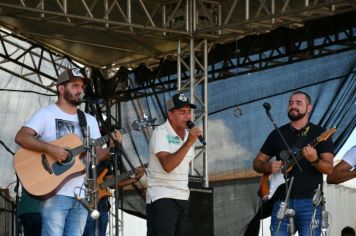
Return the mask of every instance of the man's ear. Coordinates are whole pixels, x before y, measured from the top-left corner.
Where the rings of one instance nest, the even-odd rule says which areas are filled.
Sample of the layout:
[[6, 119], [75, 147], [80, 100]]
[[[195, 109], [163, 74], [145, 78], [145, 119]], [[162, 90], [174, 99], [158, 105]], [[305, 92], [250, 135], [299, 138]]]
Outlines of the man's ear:
[[310, 113], [311, 112], [313, 108], [312, 104], [308, 104], [310, 105], [307, 105], [307, 112]]
[[57, 89], [59, 94], [63, 93], [65, 85], [61, 84], [59, 85], [58, 85]]

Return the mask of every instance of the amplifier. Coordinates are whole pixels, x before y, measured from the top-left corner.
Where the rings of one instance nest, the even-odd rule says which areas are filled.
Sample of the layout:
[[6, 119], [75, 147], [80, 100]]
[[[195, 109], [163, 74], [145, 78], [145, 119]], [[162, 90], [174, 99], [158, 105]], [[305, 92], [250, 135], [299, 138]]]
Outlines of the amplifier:
[[188, 214], [188, 218], [186, 224], [186, 229], [185, 236], [214, 236], [214, 227], [213, 204], [213, 188], [190, 188], [189, 209]]
[[189, 179], [188, 186], [190, 188], [202, 188], [203, 186], [203, 177], [199, 176], [197, 176], [189, 175]]

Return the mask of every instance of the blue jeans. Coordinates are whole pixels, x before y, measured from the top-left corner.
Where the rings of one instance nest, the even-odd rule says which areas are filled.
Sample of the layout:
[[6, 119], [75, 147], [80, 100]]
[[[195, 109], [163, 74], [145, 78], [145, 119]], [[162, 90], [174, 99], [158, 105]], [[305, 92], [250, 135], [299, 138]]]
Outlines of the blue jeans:
[[73, 197], [66, 196], [60, 195], [55, 195], [47, 199], [41, 203], [42, 227], [42, 236], [81, 236], [84, 230], [88, 212], [82, 205], [82, 204]]
[[[99, 236], [105, 236], [106, 234], [106, 232], [108, 221], [109, 216], [108, 211], [100, 211], [100, 216], [98, 219], [99, 232]], [[95, 236], [95, 227], [96, 221], [94, 220], [88, 215], [83, 236]]]
[[[295, 212], [294, 222], [296, 231], [298, 230], [299, 236], [311, 236], [311, 228], [310, 230], [311, 221], [314, 209], [313, 202], [312, 204], [312, 199], [290, 199], [288, 203], [288, 208], [294, 210]], [[271, 219], [271, 236], [275, 236], [276, 234], [279, 222], [277, 215], [278, 211], [280, 207], [281, 200], [277, 200], [274, 204]], [[315, 220], [316, 224], [314, 232], [314, 236], [320, 236], [321, 230], [320, 226], [321, 222], [321, 206], [317, 207]], [[279, 232], [278, 236], [287, 236], [289, 235], [287, 227], [288, 222], [288, 218], [289, 217], [285, 216], [282, 222]]]

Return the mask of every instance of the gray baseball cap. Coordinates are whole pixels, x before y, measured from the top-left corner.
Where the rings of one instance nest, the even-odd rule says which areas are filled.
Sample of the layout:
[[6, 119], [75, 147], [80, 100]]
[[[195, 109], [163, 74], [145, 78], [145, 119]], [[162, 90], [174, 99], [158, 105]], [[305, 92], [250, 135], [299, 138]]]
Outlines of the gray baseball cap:
[[79, 68], [74, 68], [70, 69], [67, 69], [62, 72], [59, 76], [57, 80], [57, 86], [63, 83], [68, 81], [72, 82], [78, 80], [83, 80], [84, 84], [90, 84], [91, 80], [90, 79], [86, 77], [81, 73]]

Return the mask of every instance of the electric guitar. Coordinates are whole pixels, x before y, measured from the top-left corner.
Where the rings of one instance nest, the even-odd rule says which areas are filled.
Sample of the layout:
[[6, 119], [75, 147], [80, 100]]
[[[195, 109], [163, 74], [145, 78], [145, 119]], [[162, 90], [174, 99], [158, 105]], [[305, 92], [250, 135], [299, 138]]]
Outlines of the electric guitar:
[[[68, 134], [51, 143], [58, 146], [63, 147], [69, 152], [67, 159], [61, 163], [57, 162], [55, 158], [48, 154], [30, 150], [22, 147], [15, 153], [14, 160], [14, 168], [24, 188], [33, 196], [41, 198], [47, 198], [54, 195], [63, 185], [68, 180], [85, 172], [85, 166], [80, 159], [80, 154], [87, 151], [87, 148], [83, 144], [80, 137], [74, 134]], [[144, 119], [136, 120], [129, 126], [120, 130], [123, 134], [134, 130], [139, 131], [145, 127], [153, 125], [155, 119], [145, 117]], [[94, 145], [101, 146], [109, 141], [110, 137], [107, 135], [94, 140]]]
[[[271, 199], [273, 196], [278, 187], [285, 182], [284, 176], [282, 172], [281, 171], [276, 173], [263, 174], [260, 184], [259, 192], [258, 193], [261, 199], [264, 201]], [[326, 140], [330, 137], [336, 132], [336, 128], [331, 128], [323, 133], [313, 141], [310, 145], [314, 147], [319, 143]], [[295, 159], [293, 159], [289, 162], [285, 163], [286, 166], [283, 168], [286, 168], [288, 173], [296, 163], [303, 158], [302, 151], [299, 151]]]
[[[97, 188], [98, 193], [97, 196], [98, 202], [101, 198], [106, 197], [111, 197], [112, 195], [109, 190], [109, 187], [115, 185], [115, 182], [119, 183], [120, 181], [128, 179], [132, 176], [135, 175], [135, 170], [131, 170], [119, 175], [115, 178], [114, 178], [104, 181], [104, 178], [108, 171], [108, 170], [106, 167], [100, 174], [97, 178], [98, 190]], [[147, 163], [143, 165], [136, 168], [140, 168], [139, 167], [147, 168], [148, 164], [149, 163]]]

